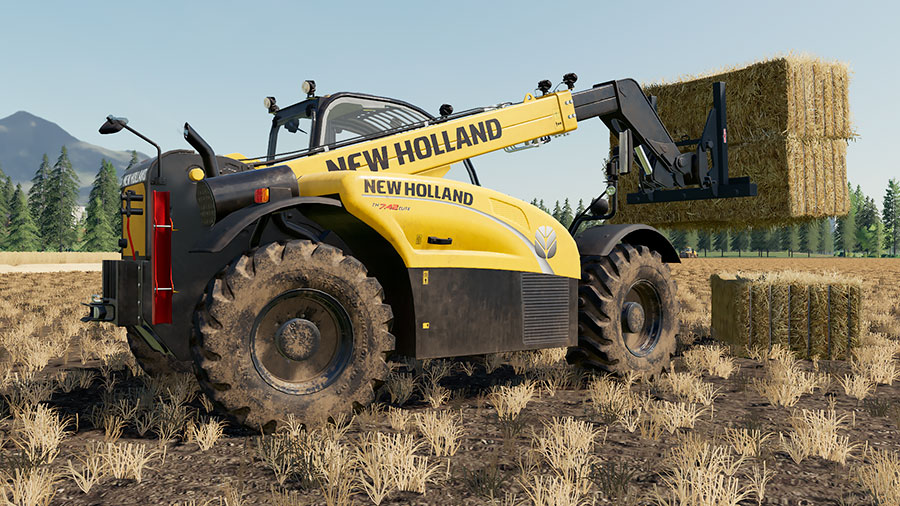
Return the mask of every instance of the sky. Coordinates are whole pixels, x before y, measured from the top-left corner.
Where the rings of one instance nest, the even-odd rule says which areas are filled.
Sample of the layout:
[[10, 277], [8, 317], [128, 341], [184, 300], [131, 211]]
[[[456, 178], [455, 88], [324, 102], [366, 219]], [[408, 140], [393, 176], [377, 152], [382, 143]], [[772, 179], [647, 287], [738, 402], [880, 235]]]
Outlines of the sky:
[[[896, 144], [900, 102], [893, 94], [900, 77], [898, 2], [801, 2], [771, 1], [694, 3], [662, 1], [624, 2], [599, 1], [537, 2], [468, 1], [294, 2], [167, 1], [141, 2], [16, 2], [0, 0], [0, 118], [22, 109], [56, 123], [81, 140], [113, 149], [135, 149], [152, 154], [153, 148], [125, 132], [103, 137], [96, 131], [108, 113], [129, 118], [129, 124], [161, 145], [163, 149], [190, 149], [182, 137], [182, 125], [187, 120], [218, 153], [239, 152], [249, 156], [264, 154], [271, 121], [262, 104], [264, 96], [275, 96], [281, 106], [304, 99], [300, 86], [304, 79], [315, 79], [320, 94], [352, 90], [402, 99], [434, 112], [445, 102], [458, 110], [522, 99], [542, 78], [558, 83], [565, 72], [579, 75], [578, 90], [608, 80], [630, 77], [642, 82], [652, 82], [746, 63], [794, 51], [849, 63], [852, 72], [850, 104], [858, 138], [848, 148], [848, 178], [880, 203], [888, 178], [900, 176], [900, 161], [890, 150]], [[577, 131], [542, 147], [515, 154], [493, 153], [474, 159], [482, 185], [528, 200], [590, 199], [604, 190], [602, 163], [608, 148], [607, 131], [599, 119], [580, 123]]]

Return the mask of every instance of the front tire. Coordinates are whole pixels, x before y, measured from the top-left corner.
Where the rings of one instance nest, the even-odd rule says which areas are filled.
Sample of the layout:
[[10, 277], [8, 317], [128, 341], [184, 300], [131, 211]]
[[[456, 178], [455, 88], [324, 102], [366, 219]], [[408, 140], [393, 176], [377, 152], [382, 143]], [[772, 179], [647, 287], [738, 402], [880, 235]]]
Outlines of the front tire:
[[333, 415], [373, 402], [374, 397], [373, 383], [385, 380], [389, 370], [384, 357], [394, 348], [394, 338], [388, 328], [392, 318], [391, 308], [383, 302], [383, 291], [377, 280], [368, 276], [362, 263], [331, 246], [298, 239], [285, 244], [271, 243], [240, 257], [210, 283], [202, 306], [195, 319], [196, 330], [192, 349], [200, 382], [209, 396], [240, 422], [251, 427], [271, 430], [290, 413], [305, 423], [318, 423]]
[[675, 349], [678, 330], [678, 305], [676, 297], [676, 287], [667, 265], [663, 263], [660, 255], [644, 246], [635, 247], [628, 244], [618, 244], [607, 257], [582, 257], [582, 278], [579, 285], [578, 346], [570, 349], [567, 356], [568, 362], [592, 369], [617, 374], [634, 371], [654, 376], [659, 374], [670, 361]]

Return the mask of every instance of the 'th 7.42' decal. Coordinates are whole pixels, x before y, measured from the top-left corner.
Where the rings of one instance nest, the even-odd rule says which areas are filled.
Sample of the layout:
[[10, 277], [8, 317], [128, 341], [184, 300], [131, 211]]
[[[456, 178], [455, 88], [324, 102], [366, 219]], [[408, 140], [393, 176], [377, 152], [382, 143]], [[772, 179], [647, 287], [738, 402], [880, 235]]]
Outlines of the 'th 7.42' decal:
[[376, 202], [372, 204], [373, 208], [377, 210], [382, 210], [405, 211], [409, 211], [411, 207], [407, 206], [402, 206], [398, 204], [380, 203]]

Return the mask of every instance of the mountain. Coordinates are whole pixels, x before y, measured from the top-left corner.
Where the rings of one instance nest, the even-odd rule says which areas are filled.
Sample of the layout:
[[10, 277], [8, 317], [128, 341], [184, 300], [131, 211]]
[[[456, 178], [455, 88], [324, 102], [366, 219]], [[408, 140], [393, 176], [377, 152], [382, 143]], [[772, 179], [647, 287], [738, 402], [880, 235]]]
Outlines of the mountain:
[[[78, 201], [85, 205], [91, 185], [103, 159], [110, 161], [116, 168], [120, 176], [131, 159], [131, 153], [127, 151], [114, 151], [79, 140], [54, 123], [24, 111], [20, 111], [0, 120], [0, 168], [16, 183], [23, 183], [23, 186], [30, 186], [30, 181], [41, 162], [43, 155], [46, 154], [51, 164], [55, 163], [60, 154], [61, 147], [65, 145], [74, 168], [80, 179], [81, 188]], [[138, 157], [142, 160], [148, 157], [139, 152]]]

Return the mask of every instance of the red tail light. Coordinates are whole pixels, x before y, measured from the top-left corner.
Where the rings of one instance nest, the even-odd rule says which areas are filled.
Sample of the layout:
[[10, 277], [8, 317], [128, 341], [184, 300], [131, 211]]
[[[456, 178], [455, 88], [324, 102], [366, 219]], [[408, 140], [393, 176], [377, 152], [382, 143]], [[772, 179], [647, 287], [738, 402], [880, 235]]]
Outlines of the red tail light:
[[152, 267], [153, 294], [152, 309], [152, 324], [172, 323], [172, 299], [174, 291], [172, 279], [172, 261], [171, 246], [172, 224], [170, 213], [170, 192], [152, 191], [153, 208]]

